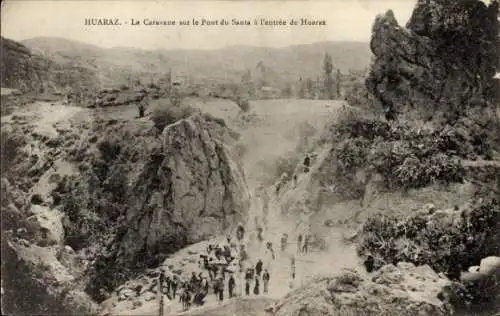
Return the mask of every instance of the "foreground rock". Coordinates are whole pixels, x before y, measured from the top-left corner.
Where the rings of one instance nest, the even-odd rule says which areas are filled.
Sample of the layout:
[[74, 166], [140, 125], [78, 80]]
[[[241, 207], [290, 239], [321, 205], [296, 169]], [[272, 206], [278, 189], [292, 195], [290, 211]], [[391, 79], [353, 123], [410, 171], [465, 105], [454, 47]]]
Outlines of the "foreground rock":
[[6, 238], [2, 238], [2, 288], [4, 292], [2, 302], [4, 312], [8, 314], [20, 313], [25, 314], [70, 314], [89, 315], [97, 313], [98, 307], [87, 294], [77, 288], [77, 280], [57, 259], [57, 248], [49, 248], [32, 245], [27, 241], [22, 239], [14, 239], [10, 241]]
[[421, 266], [417, 267], [409, 263], [398, 263], [398, 266], [386, 265], [376, 273], [370, 279], [353, 270], [344, 270], [341, 274], [331, 277], [319, 277], [302, 287], [292, 292], [270, 309], [275, 316], [296, 315], [338, 315], [342, 314], [355, 315], [377, 315], [381, 314], [406, 315], [452, 315], [453, 311], [449, 301], [453, 298], [452, 295], [453, 283], [446, 278], [438, 275], [428, 266]]

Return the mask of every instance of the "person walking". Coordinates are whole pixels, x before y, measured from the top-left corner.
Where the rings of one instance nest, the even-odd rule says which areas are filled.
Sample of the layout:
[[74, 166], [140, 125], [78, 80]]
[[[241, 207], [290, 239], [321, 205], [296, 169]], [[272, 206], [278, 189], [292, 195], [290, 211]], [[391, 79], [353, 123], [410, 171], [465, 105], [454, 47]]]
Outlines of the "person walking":
[[232, 273], [229, 279], [228, 284], [229, 298], [232, 298], [234, 295], [235, 281], [233, 274]]
[[304, 238], [304, 242], [302, 251], [303, 253], [307, 253], [308, 251], [309, 243], [310, 239], [310, 235], [309, 234], [305, 234], [307, 235]]
[[253, 291], [254, 295], [259, 295], [259, 276], [256, 275], [255, 278], [255, 282], [254, 289]]
[[262, 277], [263, 281], [263, 289], [264, 293], [268, 294], [268, 286], [270, 278], [270, 275], [267, 269], [265, 269]]
[[177, 288], [178, 284], [178, 281], [177, 276], [174, 276], [174, 277], [171, 284], [172, 294], [172, 298], [175, 299], [176, 295]]
[[255, 269], [256, 275], [260, 277], [262, 271], [263, 265], [263, 263], [261, 259], [259, 259], [256, 265]]
[[224, 285], [223, 280], [220, 276], [216, 282], [218, 298], [219, 303], [223, 303], [222, 302], [224, 298]]
[[162, 269], [159, 276], [159, 281], [158, 288], [160, 295], [162, 295], [164, 294], [164, 290], [163, 286], [165, 281], [165, 273]]
[[297, 241], [297, 251], [299, 254], [302, 250], [302, 241], [303, 237], [302, 234], [299, 234]]
[[293, 255], [291, 258], [291, 274], [292, 280], [295, 280], [296, 265], [295, 261], [295, 257]]
[[271, 253], [273, 261], [274, 259], [275, 261], [275, 255], [274, 250], [272, 244], [272, 242], [267, 242], [267, 250]]
[[169, 298], [171, 298], [171, 284], [172, 282], [170, 276], [167, 276], [165, 280], [166, 286], [166, 293]]
[[304, 173], [308, 173], [309, 172], [310, 162], [310, 158], [308, 154], [307, 154], [304, 159], [303, 163], [304, 169]]
[[252, 274], [250, 269], [247, 269], [245, 276], [245, 293], [247, 296], [250, 295], [250, 285], [252, 278]]

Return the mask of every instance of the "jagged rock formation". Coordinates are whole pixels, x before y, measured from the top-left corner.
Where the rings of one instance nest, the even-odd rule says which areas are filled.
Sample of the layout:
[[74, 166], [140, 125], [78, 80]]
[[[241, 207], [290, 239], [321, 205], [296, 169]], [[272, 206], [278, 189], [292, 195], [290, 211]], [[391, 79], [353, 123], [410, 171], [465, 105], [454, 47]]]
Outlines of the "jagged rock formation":
[[202, 116], [195, 115], [190, 118], [168, 126], [161, 135], [161, 144], [153, 150], [150, 161], [138, 172], [136, 180], [129, 195], [127, 217], [127, 230], [120, 243], [118, 254], [118, 262], [125, 264], [134, 260], [135, 256], [144, 256], [143, 251], [151, 251], [153, 255], [158, 252], [168, 252], [170, 248], [200, 241], [214, 235], [219, 235], [237, 223], [244, 220], [249, 204], [243, 176], [228, 154], [222, 143], [216, 140]]
[[498, 1], [493, 1], [487, 6], [483, 1], [475, 0], [454, 1], [448, 0], [419, 0], [411, 18], [405, 28], [399, 25], [392, 11], [377, 17], [372, 29], [371, 49], [375, 56], [370, 74], [366, 81], [367, 88], [390, 113], [399, 112], [409, 108], [415, 108], [424, 116], [432, 116], [437, 110], [453, 118], [464, 113], [466, 108], [480, 105], [493, 97], [496, 88], [493, 79], [498, 61]]
[[396, 265], [387, 265], [373, 275], [370, 279], [353, 270], [344, 270], [339, 275], [333, 276], [318, 277], [314, 280], [292, 292], [270, 309], [275, 316], [296, 315], [390, 315], [452, 315], [453, 310], [449, 301], [456, 299], [455, 284], [449, 281], [446, 277], [437, 274], [428, 266], [415, 267], [413, 264], [401, 262]]

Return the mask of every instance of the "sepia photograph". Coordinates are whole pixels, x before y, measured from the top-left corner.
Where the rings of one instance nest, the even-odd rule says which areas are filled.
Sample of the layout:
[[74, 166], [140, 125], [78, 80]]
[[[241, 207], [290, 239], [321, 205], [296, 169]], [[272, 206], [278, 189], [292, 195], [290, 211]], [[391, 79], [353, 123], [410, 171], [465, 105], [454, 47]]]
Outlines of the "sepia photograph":
[[1, 88], [1, 315], [176, 316], [500, 316], [500, 0], [167, 0], [163, 1], [117, 0], [6, 0], [1, 2], [0, 76]]

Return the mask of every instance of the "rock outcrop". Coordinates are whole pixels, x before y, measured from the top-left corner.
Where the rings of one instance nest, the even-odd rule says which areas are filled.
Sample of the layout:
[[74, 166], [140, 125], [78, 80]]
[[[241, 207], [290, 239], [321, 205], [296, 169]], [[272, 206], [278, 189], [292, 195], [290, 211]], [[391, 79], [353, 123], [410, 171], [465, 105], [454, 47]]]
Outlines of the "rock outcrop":
[[[170, 254], [186, 246], [230, 231], [237, 223], [245, 221], [249, 205], [249, 195], [241, 168], [234, 162], [226, 145], [233, 137], [227, 128], [199, 113], [196, 113], [189, 117], [167, 126], [159, 136], [154, 135], [152, 127], [141, 127], [128, 144], [122, 144], [119, 155], [106, 161], [108, 171], [101, 186], [105, 190], [111, 185], [127, 181], [126, 187], [119, 185], [122, 189], [112, 191], [121, 196], [122, 202], [108, 199], [106, 203], [115, 209], [118, 215], [105, 219], [112, 228], [107, 235], [112, 234], [105, 250], [98, 253], [95, 268], [88, 290], [93, 293], [99, 293], [100, 289], [110, 290], [147, 267], [155, 267]], [[94, 222], [91, 229], [96, 231], [96, 235], [104, 235], [100, 231], [101, 223]], [[131, 272], [128, 277], [123, 278], [116, 270], [121, 270]], [[115, 145], [109, 144], [103, 152], [111, 152]], [[107, 193], [103, 191], [101, 201], [105, 199]], [[95, 175], [95, 181], [99, 181], [100, 175]], [[106, 138], [109, 142], [112, 136], [107, 134]], [[115, 126], [112, 133], [117, 133]], [[127, 180], [120, 180], [123, 175]]]
[[490, 100], [494, 95], [496, 87], [493, 79], [498, 61], [498, 1], [493, 1], [488, 5], [478, 0], [455, 1], [443, 0], [434, 0], [428, 1], [420, 0], [415, 8], [406, 28], [399, 25], [392, 11], [377, 17], [372, 29], [371, 49], [375, 57], [369, 76], [366, 81], [367, 88], [391, 115], [407, 109], [417, 109], [425, 117], [432, 116], [437, 110], [454, 118], [464, 113], [465, 109], [482, 105], [485, 100]]
[[413, 264], [401, 262], [396, 265], [386, 265], [371, 277], [362, 275], [354, 270], [344, 270], [339, 275], [328, 277], [319, 277], [300, 288], [292, 292], [271, 308], [273, 315], [279, 316], [292, 315], [390, 315], [452, 315], [453, 311], [450, 302], [456, 296], [455, 284], [443, 276], [437, 274], [428, 266], [415, 267]]
[[122, 239], [118, 257], [125, 263], [132, 261], [135, 256], [145, 256], [141, 252], [145, 250], [156, 252], [167, 252], [174, 247], [178, 248], [186, 244], [194, 243], [225, 232], [239, 222], [244, 221], [249, 204], [249, 198], [243, 176], [230, 157], [224, 145], [214, 137], [206, 121], [199, 115], [196, 115], [166, 127], [161, 136], [161, 144], [153, 150], [150, 161], [140, 170], [129, 197], [127, 217], [127, 231]]

